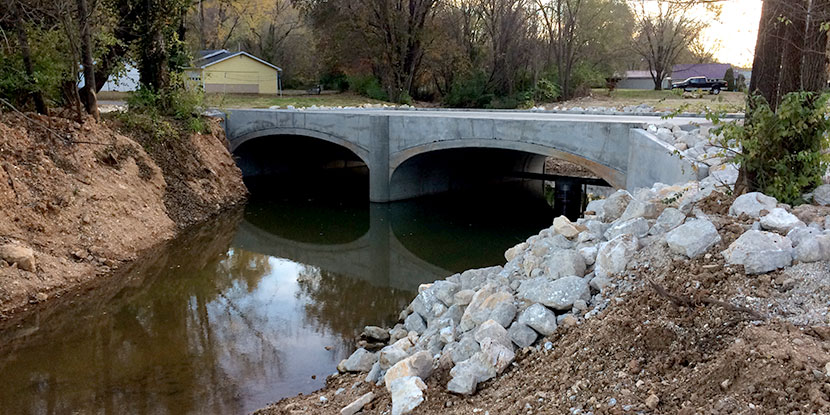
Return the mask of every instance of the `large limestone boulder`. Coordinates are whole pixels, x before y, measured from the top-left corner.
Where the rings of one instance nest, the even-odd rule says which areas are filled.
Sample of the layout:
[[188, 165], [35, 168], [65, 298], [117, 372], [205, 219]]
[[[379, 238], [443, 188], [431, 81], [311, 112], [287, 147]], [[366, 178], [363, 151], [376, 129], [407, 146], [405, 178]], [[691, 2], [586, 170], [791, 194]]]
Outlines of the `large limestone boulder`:
[[473, 334], [469, 333], [456, 342], [448, 343], [443, 352], [444, 353], [449, 354], [453, 363], [459, 363], [472, 357], [476, 353], [480, 351], [480, 345], [475, 339]]
[[490, 295], [482, 302], [473, 302], [466, 309], [459, 325], [465, 330], [478, 325], [490, 319], [494, 320], [504, 327], [508, 327], [512, 321], [516, 314], [517, 309], [515, 305], [513, 296], [507, 292], [499, 291]]
[[481, 345], [485, 339], [489, 338], [507, 347], [512, 349], [512, 342], [509, 337], [507, 330], [502, 326], [493, 320], [489, 320], [484, 323], [475, 331], [474, 336], [475, 340]]
[[512, 363], [515, 358], [515, 353], [512, 344], [508, 347], [491, 338], [485, 338], [481, 343], [481, 349], [480, 353], [486, 357], [488, 361], [496, 370], [497, 374], [501, 373]]
[[413, 352], [412, 348], [414, 344], [411, 338], [406, 337], [397, 341], [393, 344], [385, 347], [380, 350], [378, 354], [379, 356], [379, 362], [381, 369], [386, 370], [388, 369], [400, 361], [408, 357]]
[[761, 218], [760, 223], [763, 229], [786, 234], [787, 233], [794, 228], [799, 227], [806, 227], [806, 225], [794, 215], [781, 208], [774, 208], [766, 215]]
[[423, 391], [427, 389], [427, 387], [423, 380], [416, 376], [410, 376], [402, 378], [396, 379], [389, 388], [392, 402], [392, 415], [402, 415], [411, 413], [416, 408], [424, 401]]
[[830, 235], [823, 234], [821, 235], [814, 235], [801, 240], [794, 250], [794, 260], [801, 262], [813, 262], [830, 260]]
[[686, 215], [677, 208], [670, 207], [663, 210], [649, 233], [653, 235], [660, 235], [670, 231], [679, 226], [686, 220]]
[[793, 254], [792, 244], [789, 239], [775, 233], [755, 230], [751, 230], [746, 232], [734, 242], [722, 253], [728, 264], [743, 265], [747, 274], [757, 274], [764, 273], [791, 265]]
[[629, 192], [625, 190], [619, 190], [607, 198], [601, 206], [601, 209], [598, 213], [601, 220], [605, 222], [611, 222], [620, 218], [625, 211], [629, 203], [633, 198]]
[[763, 211], [771, 212], [777, 205], [777, 200], [758, 192], [751, 192], [740, 196], [734, 201], [729, 210], [729, 215], [734, 216], [740, 216], [742, 213], [754, 218], [759, 218], [762, 210]]
[[554, 219], [553, 224], [554, 231], [558, 234], [570, 239], [572, 239], [577, 236], [583, 231], [585, 230], [585, 227], [577, 224], [572, 223], [566, 216], [561, 216]]
[[342, 367], [343, 371], [350, 372], [367, 372], [371, 370], [373, 365], [378, 359], [377, 354], [370, 352], [363, 348], [359, 348], [343, 363]]
[[460, 394], [469, 395], [475, 392], [477, 384], [493, 378], [497, 375], [497, 369], [490, 363], [490, 359], [481, 352], [477, 352], [470, 358], [457, 364], [450, 372], [452, 378], [447, 385], [447, 389], [452, 392]]
[[637, 199], [632, 199], [629, 203], [621, 217], [618, 220], [622, 222], [638, 218], [652, 219], [657, 217], [658, 213], [658, 209], [656, 203], [642, 201]]
[[830, 205], [830, 185], [825, 184], [816, 188], [813, 192], [813, 201], [817, 204], [824, 206]]
[[598, 251], [597, 258], [595, 264], [595, 275], [599, 277], [608, 277], [619, 274], [624, 271], [629, 261], [637, 250], [639, 241], [636, 237], [630, 234], [623, 234], [601, 245]]
[[702, 254], [722, 240], [715, 227], [710, 221], [703, 219], [691, 220], [669, 232], [666, 237], [667, 242], [669, 247], [673, 252], [684, 255], [690, 258], [694, 258]]
[[550, 335], [557, 329], [557, 318], [554, 312], [539, 303], [535, 303], [521, 312], [517, 321], [520, 324], [526, 325], [544, 336]]
[[27, 271], [34, 272], [36, 269], [36, 265], [34, 251], [30, 248], [15, 244], [5, 244], [0, 246], [0, 258], [10, 264], [17, 264], [18, 268]]
[[528, 244], [526, 242], [522, 242], [505, 251], [505, 259], [509, 262], [524, 252], [528, 248]]
[[507, 331], [510, 338], [517, 347], [522, 348], [532, 345], [536, 340], [538, 336], [536, 331], [524, 324], [515, 321], [508, 329]]
[[431, 354], [426, 351], [420, 351], [405, 359], [398, 362], [388, 370], [384, 376], [384, 380], [387, 390], [392, 392], [392, 385], [396, 379], [411, 377], [417, 377], [421, 379], [427, 379], [431, 374], [433, 370], [433, 359]]
[[577, 300], [590, 301], [590, 289], [587, 282], [582, 278], [578, 276], [569, 276], [557, 279], [546, 276], [531, 279], [526, 280], [520, 285], [517, 296], [531, 302], [540, 303], [557, 310], [569, 310]]
[[374, 392], [368, 392], [352, 402], [348, 405], [341, 409], [340, 414], [343, 415], [353, 415], [360, 411], [375, 398]]
[[648, 234], [650, 226], [647, 220], [642, 217], [638, 217], [625, 221], [619, 220], [609, 228], [606, 231], [604, 235], [607, 240], [611, 240], [620, 235], [627, 234], [631, 234], [639, 238], [640, 238]]
[[557, 250], [550, 254], [545, 266], [545, 274], [553, 278], [559, 278], [571, 275], [584, 276], [586, 269], [586, 264], [584, 258], [575, 250], [571, 249]]

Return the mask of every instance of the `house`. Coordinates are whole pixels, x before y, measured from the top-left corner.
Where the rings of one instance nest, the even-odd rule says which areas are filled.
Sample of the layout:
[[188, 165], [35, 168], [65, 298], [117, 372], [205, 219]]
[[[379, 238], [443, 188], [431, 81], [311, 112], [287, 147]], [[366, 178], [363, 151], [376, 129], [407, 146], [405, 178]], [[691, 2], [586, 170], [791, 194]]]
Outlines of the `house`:
[[276, 94], [281, 93], [281, 75], [282, 69], [244, 51], [232, 52], [223, 49], [199, 51], [199, 57], [194, 62], [192, 67], [187, 69], [186, 73], [190, 81], [202, 87], [205, 92], [212, 93], [239, 93], [262, 94]]
[[682, 81], [691, 77], [702, 76], [711, 79], [718, 79], [723, 80], [726, 72], [732, 66], [729, 64], [725, 64], [714, 63], [710, 64], [679, 64], [673, 66], [672, 75], [672, 79], [678, 81]]
[[[630, 70], [625, 72], [625, 76], [616, 84], [616, 88], [621, 89], [629, 89], [652, 90], [654, 89], [654, 82], [650, 71], [646, 70]], [[663, 88], [668, 90], [671, 86], [671, 80], [667, 78], [663, 80]]]

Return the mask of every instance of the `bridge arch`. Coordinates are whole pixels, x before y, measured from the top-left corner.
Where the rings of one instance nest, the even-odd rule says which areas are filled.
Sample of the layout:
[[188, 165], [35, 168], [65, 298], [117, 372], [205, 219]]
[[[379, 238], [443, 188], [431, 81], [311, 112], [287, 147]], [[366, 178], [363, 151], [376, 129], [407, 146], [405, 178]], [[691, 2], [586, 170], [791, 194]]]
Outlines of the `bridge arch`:
[[349, 150], [360, 158], [363, 163], [369, 165], [369, 150], [351, 140], [323, 131], [304, 128], [272, 127], [262, 129], [253, 131], [236, 138], [229, 140], [229, 149], [232, 154], [245, 143], [255, 139], [266, 139], [269, 137], [283, 137], [288, 136], [313, 138], [341, 146]]
[[619, 188], [625, 188], [626, 177], [624, 173], [593, 160], [551, 147], [526, 142], [495, 139], [460, 139], [456, 140], [446, 140], [427, 143], [404, 149], [390, 155], [390, 179], [392, 181], [398, 168], [417, 157], [444, 150], [463, 149], [482, 149], [505, 150], [543, 157], [551, 157], [571, 162], [584, 167], [613, 186]]

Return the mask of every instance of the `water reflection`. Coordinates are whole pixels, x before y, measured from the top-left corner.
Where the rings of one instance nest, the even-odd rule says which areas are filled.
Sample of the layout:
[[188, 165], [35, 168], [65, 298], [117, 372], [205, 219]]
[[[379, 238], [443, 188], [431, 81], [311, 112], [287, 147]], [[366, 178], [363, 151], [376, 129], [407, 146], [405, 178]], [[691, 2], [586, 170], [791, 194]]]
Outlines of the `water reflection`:
[[494, 205], [467, 200], [433, 199], [389, 205], [376, 205], [342, 199], [253, 200], [244, 211], [235, 212], [190, 233], [141, 259], [132, 267], [84, 296], [61, 299], [65, 304], [45, 310], [0, 331], [0, 370], [4, 381], [0, 391], [0, 413], [41, 413], [162, 414], [249, 412], [279, 398], [318, 389], [337, 363], [350, 352], [355, 335], [366, 324], [393, 324], [398, 311], [409, 302], [417, 285], [471, 267], [501, 263], [504, 249], [550, 222], [546, 212], [517, 215], [523, 208], [517, 206], [512, 213]]

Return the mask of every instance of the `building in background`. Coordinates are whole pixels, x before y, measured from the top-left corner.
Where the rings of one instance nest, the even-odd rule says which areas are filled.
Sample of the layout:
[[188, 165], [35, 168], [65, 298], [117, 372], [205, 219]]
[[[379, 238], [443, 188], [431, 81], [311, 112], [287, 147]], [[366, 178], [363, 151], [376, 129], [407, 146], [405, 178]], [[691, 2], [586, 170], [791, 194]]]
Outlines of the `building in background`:
[[206, 93], [237, 93], [260, 94], [281, 94], [281, 75], [282, 69], [244, 51], [232, 52], [223, 49], [221, 50], [205, 50], [200, 52], [192, 67], [186, 70], [187, 77], [193, 83], [202, 87]]
[[[654, 82], [650, 71], [646, 70], [629, 70], [621, 80], [616, 83], [616, 88], [621, 89], [629, 89], [652, 90], [654, 89]], [[663, 80], [662, 85], [663, 89], [671, 89], [671, 78], [667, 78]]]

